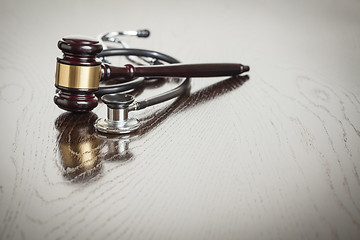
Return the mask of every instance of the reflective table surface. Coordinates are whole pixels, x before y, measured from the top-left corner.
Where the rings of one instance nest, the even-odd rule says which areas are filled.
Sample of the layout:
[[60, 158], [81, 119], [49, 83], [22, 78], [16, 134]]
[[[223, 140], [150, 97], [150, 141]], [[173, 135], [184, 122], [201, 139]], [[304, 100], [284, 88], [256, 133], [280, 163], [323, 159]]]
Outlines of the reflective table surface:
[[[0, 155], [0, 239], [360, 239], [360, 13], [360, 2], [355, 0], [335, 1], [208, 1], [64, 1], [1, 1], [0, 6], [0, 86], [1, 134]], [[143, 124], [135, 133], [121, 136], [100, 134], [92, 127], [98, 117], [106, 117], [106, 106], [102, 103], [93, 111], [83, 115], [64, 112], [53, 103], [56, 59], [61, 54], [56, 41], [67, 35], [95, 36], [102, 32], [143, 29], [151, 30], [149, 39], [123, 38], [132, 47], [156, 50], [170, 55], [185, 63], [241, 63], [251, 66], [250, 74], [230, 78], [192, 79], [189, 91], [180, 98], [128, 114], [141, 120]], [[180, 79], [166, 79], [152, 82], [134, 92], [135, 97], [140, 100], [176, 86]]]

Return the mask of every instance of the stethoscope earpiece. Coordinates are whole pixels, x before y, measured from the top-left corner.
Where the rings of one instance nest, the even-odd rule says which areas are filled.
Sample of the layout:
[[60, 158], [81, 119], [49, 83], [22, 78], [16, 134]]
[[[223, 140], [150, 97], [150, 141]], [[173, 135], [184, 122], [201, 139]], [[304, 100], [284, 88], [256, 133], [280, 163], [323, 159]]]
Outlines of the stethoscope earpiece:
[[132, 132], [138, 129], [141, 124], [139, 120], [134, 118], [128, 118], [128, 114], [129, 110], [135, 104], [135, 99], [132, 95], [126, 94], [117, 93], [115, 94], [107, 94], [101, 97], [102, 101], [107, 105], [107, 119], [100, 118], [96, 120], [94, 125], [96, 130], [100, 132], [114, 134], [123, 134]]
[[[134, 110], [140, 110], [169, 100], [180, 96], [188, 91], [191, 77], [206, 77], [235, 76], [250, 71], [249, 66], [236, 63], [206, 64], [179, 64], [179, 61], [165, 54], [153, 51], [141, 49], [131, 49], [116, 36], [124, 35], [142, 37], [147, 37], [151, 34], [147, 29], [137, 31], [129, 31], [111, 32], [99, 37], [99, 40], [76, 36], [64, 38], [58, 42], [58, 47], [64, 54], [57, 59], [55, 85], [58, 90], [54, 97], [54, 102], [62, 109], [74, 112], [88, 112], [94, 109], [98, 104], [97, 96], [108, 93], [102, 97], [102, 101], [107, 105], [107, 119], [97, 119], [94, 125], [97, 131], [104, 133], [117, 134], [124, 134], [132, 132], [140, 127], [140, 121], [134, 118], [128, 118], [128, 112]], [[146, 78], [166, 78], [168, 77], [184, 78], [182, 82], [174, 88], [141, 101], [136, 102], [133, 96], [123, 93], [137, 88], [143, 84]], [[136, 65], [127, 64], [122, 67], [110, 65], [106, 58], [112, 56], [125, 56]], [[111, 42], [119, 44], [124, 48], [102, 49], [107, 47], [103, 42]], [[113, 79], [118, 79], [118, 83], [100, 86], [100, 84]], [[143, 66], [138, 60], [147, 62], [150, 66]]]

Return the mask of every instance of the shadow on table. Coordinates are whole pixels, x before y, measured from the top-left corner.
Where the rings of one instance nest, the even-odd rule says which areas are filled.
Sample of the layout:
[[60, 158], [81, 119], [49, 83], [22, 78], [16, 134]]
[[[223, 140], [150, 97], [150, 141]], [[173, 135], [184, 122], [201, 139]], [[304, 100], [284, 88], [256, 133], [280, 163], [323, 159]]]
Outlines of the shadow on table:
[[143, 137], [153, 129], [161, 124], [170, 114], [183, 111], [216, 98], [236, 89], [241, 86], [250, 78], [247, 75], [230, 78], [212, 85], [192, 94], [188, 92], [177, 99], [169, 106], [161, 110], [154, 115], [141, 119], [142, 127], [135, 132], [127, 135], [106, 135], [95, 132], [94, 123], [98, 117], [93, 112], [85, 113], [63, 113], [55, 120], [55, 126], [58, 131], [57, 142], [57, 152], [61, 162], [63, 176], [67, 179], [73, 182], [85, 182], [93, 178], [101, 173], [103, 161], [116, 161], [124, 163], [130, 161], [134, 158], [130, 150], [129, 145], [132, 141]]

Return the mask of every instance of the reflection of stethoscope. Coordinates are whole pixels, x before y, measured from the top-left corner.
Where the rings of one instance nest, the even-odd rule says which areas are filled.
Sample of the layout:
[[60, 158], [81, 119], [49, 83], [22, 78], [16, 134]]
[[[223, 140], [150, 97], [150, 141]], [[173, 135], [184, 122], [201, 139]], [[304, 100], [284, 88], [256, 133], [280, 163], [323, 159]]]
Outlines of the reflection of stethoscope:
[[[125, 35], [134, 35], [140, 37], [149, 37], [149, 31], [145, 30], [135, 31], [113, 32], [102, 35], [99, 41], [87, 38], [67, 37], [59, 41], [58, 46], [64, 53], [63, 57], [57, 59], [56, 81], [55, 85], [59, 90], [54, 97], [54, 101], [60, 108], [74, 112], [88, 112], [97, 106], [98, 102], [94, 94], [103, 95], [101, 99], [108, 107], [107, 119], [98, 119], [95, 123], [95, 127], [99, 132], [118, 134], [132, 132], [139, 128], [141, 122], [136, 119], [128, 117], [128, 112], [145, 108], [171, 99], [180, 96], [188, 89], [190, 82], [189, 77], [201, 77], [234, 76], [249, 71], [249, 67], [239, 64], [202, 64], [182, 65], [175, 59], [165, 54], [149, 50], [129, 48], [118, 36]], [[132, 95], [123, 93], [141, 86], [148, 78], [162, 78], [164, 77], [184, 77], [183, 81], [173, 89], [156, 96], [137, 102]], [[128, 64], [123, 67], [116, 67], [109, 65], [108, 56], [127, 56], [129, 60], [139, 66], [142, 61], [151, 66], [142, 66], [138, 67]], [[105, 41], [120, 44], [124, 48], [111, 48], [103, 50], [106, 46]], [[100, 83], [111, 79], [116, 79], [116, 84], [102, 86]], [[162, 65], [166, 63], [171, 65]]]
[[139, 130], [132, 134], [124, 135], [120, 136], [108, 134], [99, 134], [95, 131], [94, 124], [98, 118], [96, 114], [91, 112], [83, 114], [63, 113], [55, 120], [55, 127], [58, 131], [57, 143], [58, 149], [57, 153], [61, 160], [59, 166], [62, 173], [66, 178], [72, 182], [81, 182], [86, 181], [99, 175], [102, 171], [104, 162], [115, 161], [119, 164], [125, 164], [135, 159], [131, 147], [131, 143], [143, 137], [153, 130], [153, 126], [159, 126], [168, 116], [179, 111], [182, 112], [221, 96], [235, 90], [248, 80], [248, 76], [238, 76], [234, 78], [225, 79], [191, 94], [185, 94], [178, 98], [171, 104], [157, 112], [157, 117], [145, 118], [141, 119], [143, 126]]

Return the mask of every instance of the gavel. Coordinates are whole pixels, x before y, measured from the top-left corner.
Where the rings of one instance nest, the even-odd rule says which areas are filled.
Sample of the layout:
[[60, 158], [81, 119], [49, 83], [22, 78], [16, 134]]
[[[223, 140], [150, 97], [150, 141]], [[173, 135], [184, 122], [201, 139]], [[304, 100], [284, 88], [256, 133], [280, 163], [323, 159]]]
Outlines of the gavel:
[[62, 58], [57, 58], [55, 87], [59, 90], [54, 97], [54, 102], [62, 109], [73, 112], [88, 112], [95, 108], [98, 104], [98, 100], [95, 94], [99, 87], [100, 81], [105, 81], [116, 78], [121, 78], [124, 82], [132, 80], [139, 77], [163, 78], [164, 77], [208, 77], [235, 76], [245, 72], [249, 71], [249, 67], [241, 64], [178, 64], [145, 66], [135, 66], [128, 64], [123, 67], [112, 66], [101, 62], [97, 57], [103, 49], [102, 45], [95, 39], [80, 37], [64, 37], [58, 43], [58, 47], [63, 53]]

